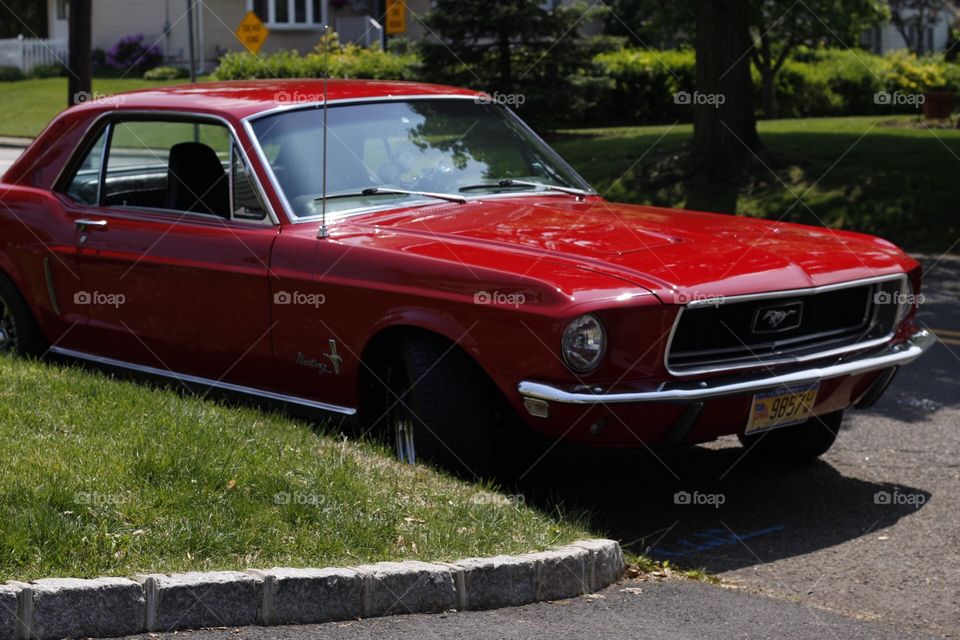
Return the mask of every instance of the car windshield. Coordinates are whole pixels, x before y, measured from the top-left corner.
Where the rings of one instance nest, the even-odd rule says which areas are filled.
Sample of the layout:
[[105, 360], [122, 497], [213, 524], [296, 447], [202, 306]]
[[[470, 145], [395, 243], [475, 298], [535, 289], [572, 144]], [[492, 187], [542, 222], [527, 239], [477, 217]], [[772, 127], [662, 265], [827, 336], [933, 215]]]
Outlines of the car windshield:
[[[461, 99], [440, 100], [418, 100], [330, 106], [328, 113], [327, 213], [331, 213], [431, 199], [428, 194], [472, 197], [493, 193], [541, 192], [567, 198], [578, 190], [590, 191], [589, 185], [509, 111], [499, 106]], [[322, 164], [323, 134], [323, 109], [311, 108], [274, 113], [254, 120], [252, 127], [286, 198], [298, 218], [321, 214], [323, 187]], [[554, 190], [551, 186], [575, 190], [571, 192]]]

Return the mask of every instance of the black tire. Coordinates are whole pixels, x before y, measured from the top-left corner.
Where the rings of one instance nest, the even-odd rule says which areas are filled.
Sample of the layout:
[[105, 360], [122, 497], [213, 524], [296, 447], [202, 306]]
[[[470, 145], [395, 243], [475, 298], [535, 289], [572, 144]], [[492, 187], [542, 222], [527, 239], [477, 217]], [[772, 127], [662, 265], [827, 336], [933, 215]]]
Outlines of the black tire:
[[11, 280], [5, 274], [0, 274], [0, 352], [36, 357], [42, 356], [47, 351], [47, 344], [28, 306]]
[[390, 443], [398, 460], [408, 463], [429, 462], [467, 477], [480, 475], [489, 468], [494, 450], [499, 394], [481, 368], [461, 350], [442, 338], [430, 334], [412, 333], [399, 337], [389, 355], [378, 369], [377, 378], [368, 389], [373, 398], [365, 398], [363, 421], [364, 428], [373, 431]]
[[812, 418], [805, 422], [760, 433], [749, 435], [739, 434], [739, 438], [743, 446], [760, 458], [786, 462], [810, 462], [828, 451], [835, 441], [839, 432], [843, 416], [843, 410], [828, 414]]

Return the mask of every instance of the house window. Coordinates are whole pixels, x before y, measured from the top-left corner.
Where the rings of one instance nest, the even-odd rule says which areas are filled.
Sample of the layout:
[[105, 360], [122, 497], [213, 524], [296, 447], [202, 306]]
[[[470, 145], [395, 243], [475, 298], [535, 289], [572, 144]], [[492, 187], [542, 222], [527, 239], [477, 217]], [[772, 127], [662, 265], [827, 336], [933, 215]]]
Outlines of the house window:
[[68, 12], [69, 0], [57, 0], [56, 5], [56, 19], [59, 21], [64, 21], [68, 20]]
[[270, 28], [315, 28], [322, 24], [322, 2], [314, 0], [247, 0], [248, 10], [254, 11]]

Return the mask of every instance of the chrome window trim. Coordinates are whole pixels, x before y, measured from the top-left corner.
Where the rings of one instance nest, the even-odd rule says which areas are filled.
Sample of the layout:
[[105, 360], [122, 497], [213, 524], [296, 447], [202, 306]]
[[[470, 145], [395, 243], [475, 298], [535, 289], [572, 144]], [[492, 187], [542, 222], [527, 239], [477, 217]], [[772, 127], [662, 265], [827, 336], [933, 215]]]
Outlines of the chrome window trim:
[[[345, 98], [329, 100], [327, 104], [331, 106], [385, 102], [435, 100], [466, 100], [475, 101], [483, 95], [480, 93], [468, 95], [460, 94], [451, 95], [419, 94], [372, 96], [353, 98]], [[251, 122], [280, 112], [313, 109], [319, 109], [325, 104], [323, 100], [299, 102], [271, 107], [243, 117], [242, 122]]]
[[[102, 121], [106, 119], [112, 138], [112, 131], [115, 120], [131, 116], [136, 117], [146, 117], [152, 120], [164, 121], [169, 118], [174, 121], [183, 119], [194, 120], [209, 120], [226, 127], [231, 137], [231, 143], [239, 148], [241, 156], [250, 166], [248, 154], [239, 141], [236, 129], [231, 122], [222, 116], [215, 114], [176, 110], [124, 109], [118, 108], [105, 111], [98, 115], [88, 127], [83, 136], [81, 144], [78, 144], [62, 167], [53, 183], [51, 191], [63, 195], [71, 201], [75, 202], [62, 188], [66, 170], [73, 166], [77, 160], [84, 142], [88, 142], [92, 131], [101, 126]], [[228, 219], [212, 216], [223, 222], [245, 224], [254, 223], [258, 226], [278, 226], [280, 221], [269, 199], [265, 197], [266, 193], [260, 178], [255, 171], [250, 171], [253, 177], [254, 187], [266, 208], [267, 216], [261, 221], [240, 221], [232, 218]], [[103, 207], [100, 203], [100, 191], [103, 182], [101, 173], [101, 183], [98, 187], [98, 201], [97, 208], [113, 211], [114, 207]], [[106, 156], [109, 152], [109, 140], [101, 160], [104, 173], [106, 165]], [[155, 209], [167, 213], [175, 210]], [[180, 214], [189, 214], [193, 212], [175, 211]]]
[[167, 370], [138, 364], [55, 346], [48, 350], [58, 355], [93, 362], [102, 365], [121, 368], [141, 373], [172, 379], [179, 381], [263, 398], [331, 412], [349, 416], [353, 416], [357, 412], [355, 408], [341, 406], [241, 385], [201, 377], [188, 374], [182, 374]]
[[[107, 158], [112, 140], [114, 126], [113, 121], [109, 121], [104, 129], [104, 146], [101, 151], [100, 162], [98, 169], [98, 181], [96, 194], [96, 207], [102, 206], [103, 191], [103, 187], [106, 177]], [[94, 140], [94, 145], [97, 143]]]
[[897, 323], [895, 323], [893, 330], [884, 337], [805, 355], [776, 357], [765, 359], [758, 356], [755, 362], [735, 365], [716, 365], [680, 371], [673, 370], [669, 364], [669, 357], [680, 321], [687, 308], [697, 308], [761, 300], [814, 295], [827, 292], [897, 280], [902, 281], [903, 285], [909, 285], [907, 273], [891, 274], [815, 287], [721, 297], [693, 301], [680, 307], [669, 334], [663, 357], [664, 367], [668, 374], [680, 378], [765, 367], [802, 363], [863, 350], [878, 346], [890, 341], [896, 333]]
[[228, 185], [228, 203], [230, 220], [233, 221], [234, 219], [235, 206], [234, 201], [234, 157], [236, 144], [235, 140], [231, 139], [228, 154], [228, 165], [227, 169]]
[[126, 205], [122, 207], [109, 207], [97, 206], [98, 214], [112, 219], [133, 220], [143, 220], [139, 213], [163, 215], [163, 222], [168, 222], [175, 225], [185, 222], [205, 222], [214, 227], [221, 227], [228, 223], [232, 227], [270, 229], [277, 226], [273, 224], [268, 225], [262, 220], [227, 219], [217, 215], [208, 213], [184, 211], [159, 207], [151, 207]]
[[[310, 223], [321, 220], [321, 215], [299, 217], [295, 214], [291, 205], [277, 179], [256, 134], [252, 127], [253, 122], [264, 117], [281, 113], [301, 110], [318, 109], [324, 105], [324, 101], [314, 101], [273, 107], [244, 117], [241, 121], [258, 157], [265, 168], [269, 182], [282, 204], [290, 224]], [[476, 102], [483, 94], [467, 95], [447, 95], [414, 94], [408, 95], [373, 96], [329, 100], [328, 106], [435, 100], [468, 100]], [[391, 204], [368, 206], [328, 213], [326, 217], [329, 223], [363, 214], [418, 206], [422, 204], [443, 204], [429, 198], [406, 201], [401, 205]], [[587, 187], [589, 196], [599, 196], [592, 186], [518, 116], [510, 108], [502, 107], [516, 122], [549, 150], [554, 160], [580, 179]], [[467, 202], [478, 202], [495, 198], [541, 196], [548, 195], [565, 195], [558, 192], [537, 191], [520, 193], [466, 195]]]

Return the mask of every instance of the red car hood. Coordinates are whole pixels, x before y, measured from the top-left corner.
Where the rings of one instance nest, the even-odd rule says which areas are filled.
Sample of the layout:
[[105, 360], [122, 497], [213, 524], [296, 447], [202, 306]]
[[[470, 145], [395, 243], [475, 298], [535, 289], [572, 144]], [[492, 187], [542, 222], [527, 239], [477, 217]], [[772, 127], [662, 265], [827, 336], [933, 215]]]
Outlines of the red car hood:
[[[370, 216], [356, 222], [401, 235], [415, 235], [420, 240], [406, 249], [449, 259], [451, 250], [464, 244], [497, 252], [536, 254], [538, 259], [576, 263], [580, 267], [622, 279], [653, 291], [665, 301], [688, 301], [694, 298], [809, 287], [911, 270], [917, 264], [888, 241], [862, 234], [734, 216], [609, 203], [596, 197], [583, 202], [562, 196], [490, 199], [465, 205], [437, 205], [414, 211]], [[476, 259], [478, 251], [467, 252]]]

